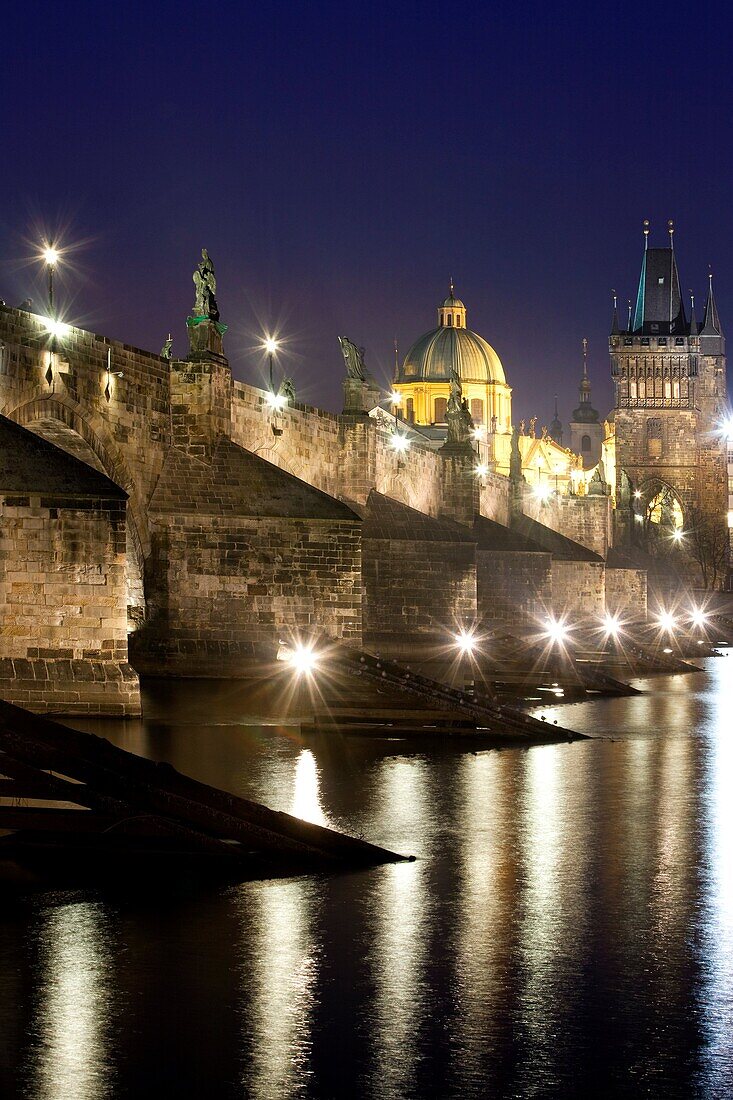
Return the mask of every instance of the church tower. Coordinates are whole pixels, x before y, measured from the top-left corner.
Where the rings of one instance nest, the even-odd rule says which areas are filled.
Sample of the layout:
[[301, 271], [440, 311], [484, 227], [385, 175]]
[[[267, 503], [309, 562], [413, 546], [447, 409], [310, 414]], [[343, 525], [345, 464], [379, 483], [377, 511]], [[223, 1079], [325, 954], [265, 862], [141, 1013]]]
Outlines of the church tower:
[[649, 247], [649, 221], [644, 222], [644, 251], [635, 308], [630, 307], [626, 329], [620, 329], [615, 299], [609, 346], [615, 393], [616, 543], [636, 543], [654, 552], [676, 545], [677, 552], [694, 557], [693, 542], [703, 529], [717, 538], [726, 521], [727, 497], [725, 441], [720, 430], [726, 406], [725, 344], [713, 291], [712, 276], [708, 278], [708, 291], [702, 326], [698, 327], [693, 302], [689, 321], [685, 313], [674, 247], [674, 223], [668, 222], [669, 247]]
[[598, 412], [593, 406], [591, 398], [591, 386], [587, 368], [587, 339], [583, 338], [583, 362], [582, 375], [579, 386], [579, 405], [573, 412], [569, 423], [570, 435], [570, 450], [581, 456], [584, 468], [589, 469], [597, 465], [601, 457], [603, 437], [603, 428]]

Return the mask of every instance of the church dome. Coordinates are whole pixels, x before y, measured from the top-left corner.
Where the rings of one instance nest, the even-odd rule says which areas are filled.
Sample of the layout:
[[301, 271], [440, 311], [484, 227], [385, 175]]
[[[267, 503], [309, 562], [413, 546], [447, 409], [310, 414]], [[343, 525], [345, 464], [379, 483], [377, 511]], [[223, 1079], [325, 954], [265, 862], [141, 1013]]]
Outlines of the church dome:
[[446, 382], [450, 380], [451, 367], [455, 368], [462, 383], [469, 382], [484, 384], [488, 382], [506, 383], [503, 366], [495, 350], [478, 334], [466, 328], [466, 308], [463, 302], [454, 296], [452, 283], [450, 293], [438, 308], [438, 327], [420, 337], [409, 350], [395, 380], [398, 384], [422, 381], [433, 382]]

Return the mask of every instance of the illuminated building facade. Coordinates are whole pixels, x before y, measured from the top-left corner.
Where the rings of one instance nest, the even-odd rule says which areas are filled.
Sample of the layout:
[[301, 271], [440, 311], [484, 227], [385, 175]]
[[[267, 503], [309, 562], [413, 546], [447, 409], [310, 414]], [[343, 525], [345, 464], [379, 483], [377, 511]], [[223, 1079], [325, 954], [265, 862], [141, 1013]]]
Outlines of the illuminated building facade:
[[609, 343], [615, 399], [612, 431], [604, 449], [614, 451], [607, 464], [614, 469], [616, 542], [648, 543], [650, 538], [678, 543], [681, 550], [692, 549], [692, 541], [701, 533], [715, 542], [724, 527], [728, 508], [725, 432], [720, 430], [726, 418], [726, 375], [725, 342], [715, 300], [711, 275], [702, 323], [698, 325], [692, 303], [689, 319], [683, 302], [673, 240], [673, 225], [669, 223], [669, 248], [648, 247], [649, 226], [645, 222], [645, 247], [636, 302], [625, 328], [621, 328], [615, 308]]

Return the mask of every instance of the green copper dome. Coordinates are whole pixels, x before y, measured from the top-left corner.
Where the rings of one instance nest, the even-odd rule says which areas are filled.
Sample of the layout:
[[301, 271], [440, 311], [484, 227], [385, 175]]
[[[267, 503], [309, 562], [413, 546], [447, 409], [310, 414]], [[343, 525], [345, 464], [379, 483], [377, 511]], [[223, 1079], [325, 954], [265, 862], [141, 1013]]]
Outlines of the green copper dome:
[[450, 380], [451, 368], [455, 368], [461, 381], [483, 384], [491, 382], [506, 383], [502, 363], [494, 349], [479, 335], [466, 328], [466, 308], [463, 302], [454, 295], [454, 288], [451, 280], [449, 295], [438, 308], [438, 327], [420, 337], [411, 347], [395, 379], [396, 383], [410, 383], [419, 381], [445, 382]]
[[407, 383], [422, 381], [446, 382], [450, 379], [451, 366], [455, 367], [461, 381], [479, 383], [496, 382], [505, 383], [506, 379], [501, 361], [493, 348], [481, 336], [467, 329], [442, 326], [421, 336], [411, 347], [399, 371], [396, 383]]

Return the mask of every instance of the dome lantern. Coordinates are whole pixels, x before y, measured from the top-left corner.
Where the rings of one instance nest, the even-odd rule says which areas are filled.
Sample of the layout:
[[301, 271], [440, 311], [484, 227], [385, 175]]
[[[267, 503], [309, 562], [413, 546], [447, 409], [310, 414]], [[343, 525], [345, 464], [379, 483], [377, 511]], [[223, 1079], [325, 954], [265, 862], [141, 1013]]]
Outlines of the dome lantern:
[[443, 327], [466, 328], [466, 308], [463, 302], [455, 297], [453, 281], [451, 278], [449, 286], [449, 295], [441, 304], [438, 308], [438, 319], [439, 327]]

